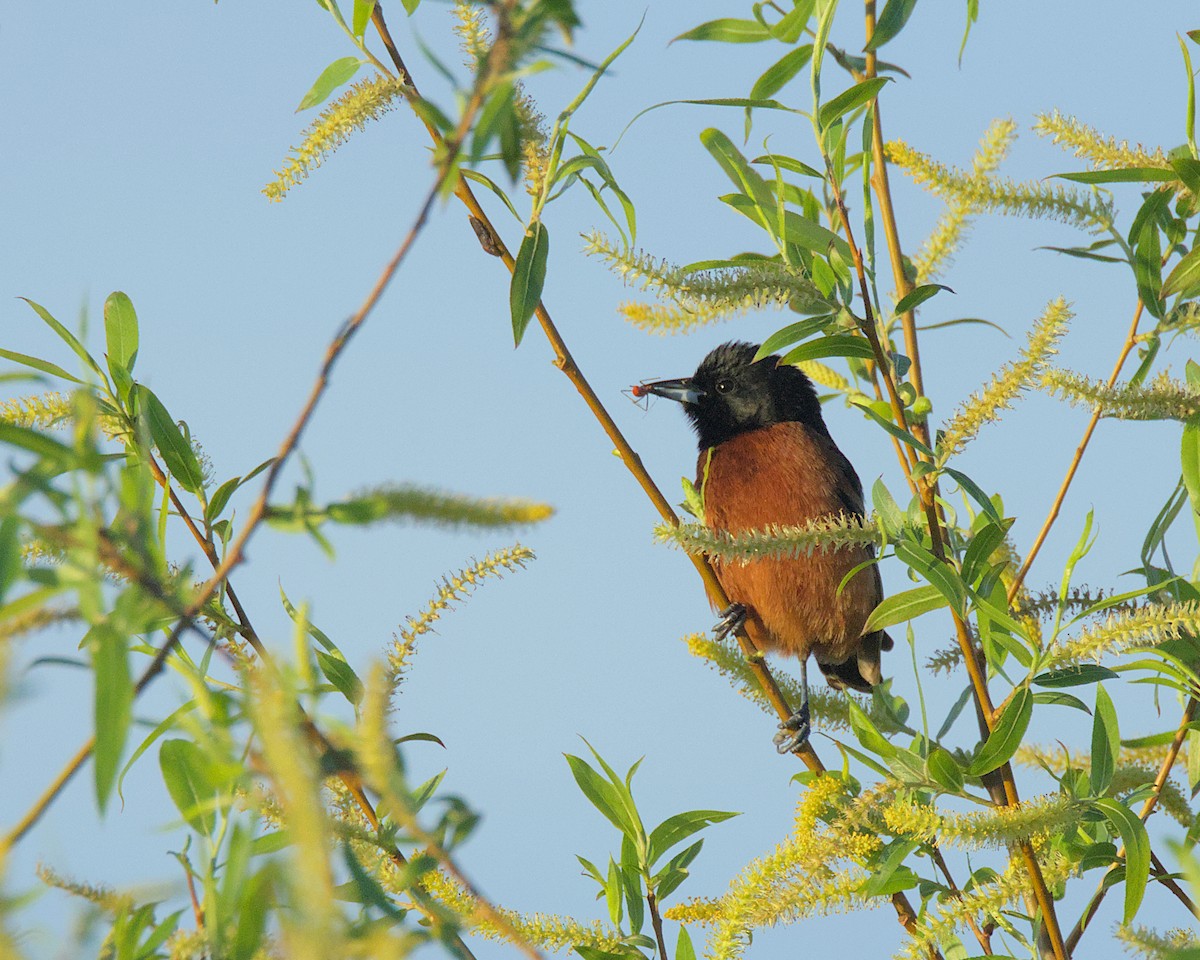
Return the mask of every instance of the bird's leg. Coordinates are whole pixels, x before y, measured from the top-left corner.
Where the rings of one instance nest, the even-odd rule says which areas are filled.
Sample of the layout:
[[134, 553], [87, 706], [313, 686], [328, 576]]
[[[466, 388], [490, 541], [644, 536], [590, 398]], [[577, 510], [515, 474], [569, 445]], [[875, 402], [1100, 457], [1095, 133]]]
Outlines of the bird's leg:
[[774, 736], [773, 740], [779, 753], [784, 754], [792, 752], [801, 747], [808, 742], [811, 730], [809, 701], [807, 679], [807, 656], [801, 662], [800, 668], [801, 676], [801, 701], [799, 707], [787, 720], [780, 724], [779, 732]]
[[741, 603], [733, 602], [719, 613], [720, 619], [713, 627], [714, 639], [719, 640], [724, 640], [731, 634], [738, 632], [743, 626], [747, 617], [747, 610]]

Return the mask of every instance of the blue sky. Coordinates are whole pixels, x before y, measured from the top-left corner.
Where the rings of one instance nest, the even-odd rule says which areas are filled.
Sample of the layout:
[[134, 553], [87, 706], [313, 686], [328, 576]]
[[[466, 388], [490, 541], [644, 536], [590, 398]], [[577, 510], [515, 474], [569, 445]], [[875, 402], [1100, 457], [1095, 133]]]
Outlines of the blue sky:
[[[397, 733], [428, 729], [448, 746], [414, 745], [409, 758], [418, 771], [450, 767], [445, 783], [485, 815], [463, 859], [484, 890], [512, 908], [601, 916], [573, 854], [597, 860], [618, 848], [612, 831], [577, 793], [561, 753], [582, 751], [584, 735], [617, 767], [646, 756], [635, 784], [649, 820], [694, 807], [745, 811], [713, 829], [683, 895], [717, 895], [735, 872], [787, 833], [797, 792], [794, 762], [774, 756], [771, 722], [686, 651], [678, 639], [713, 622], [690, 563], [650, 539], [656, 516], [563, 376], [537, 329], [513, 352], [505, 271], [481, 253], [459, 206], [439, 208], [375, 314], [342, 360], [303, 445], [323, 500], [386, 481], [411, 481], [469, 493], [527, 496], [555, 504], [556, 518], [519, 536], [539, 554], [528, 570], [487, 586], [425, 639], [395, 718]], [[118, 288], [130, 294], [143, 324], [138, 373], [203, 444], [221, 478], [244, 472], [273, 452], [305, 398], [327, 340], [360, 301], [408, 227], [431, 180], [425, 131], [402, 109], [362, 132], [280, 205], [259, 193], [309, 119], [292, 110], [324, 65], [354, 51], [314, 3], [9, 4], [0, 26], [0, 109], [8, 134], [0, 151], [0, 317], [4, 348], [69, 361], [18, 296], [31, 297], [68, 322]], [[1023, 129], [1004, 174], [1036, 179], [1080, 165], [1027, 130], [1035, 112], [1059, 108], [1117, 137], [1169, 148], [1183, 141], [1183, 70], [1175, 34], [1200, 26], [1189, 3], [985, 4], [959, 68], [964, 4], [926, 1], [884, 55], [909, 71], [881, 97], [886, 135], [963, 165], [991, 119], [1012, 116]], [[1077, 313], [1061, 362], [1094, 375], [1108, 375], [1137, 297], [1124, 272], [1034, 249], [1083, 240], [1067, 226], [986, 217], [944, 279], [955, 291], [928, 304], [923, 322], [979, 315], [1002, 325], [1014, 339], [977, 326], [930, 332], [922, 342], [928, 391], [943, 418], [1020, 346], [1024, 332], [1050, 299], [1065, 295]], [[235, 580], [260, 631], [286, 649], [291, 635], [277, 596], [281, 584], [362, 668], [432, 593], [437, 578], [515, 537], [390, 527], [328, 531], [339, 555], [333, 564], [311, 542], [264, 529]], [[761, 340], [789, 318], [766, 312], [678, 339], [655, 339], [623, 325], [615, 306], [631, 294], [596, 261], [584, 258], [577, 235], [604, 224], [582, 191], [548, 209], [553, 248], [544, 299], [583, 370], [671, 499], [694, 466], [694, 439], [675, 405], [634, 406], [620, 391], [636, 380], [688, 374], [710, 347], [731, 338]], [[640, 35], [578, 115], [575, 128], [594, 144], [610, 144], [639, 109], [671, 99], [744, 96], [767, 62], [758, 48], [667, 42], [701, 20], [748, 13], [729, 2], [579, 3], [578, 53], [599, 60], [646, 18]], [[640, 247], [681, 264], [762, 246], [748, 224], [714, 198], [728, 188], [697, 135], [713, 124], [739, 138], [741, 112], [682, 106], [658, 110], [632, 127], [609, 162], [638, 209]], [[1090, 507], [1101, 537], [1078, 578], [1102, 586], [1135, 565], [1143, 533], [1178, 478], [1178, 426], [1103, 423], [1032, 583], [1052, 582]], [[130, 775], [126, 804], [99, 823], [85, 775], [9, 862], [9, 890], [26, 890], [36, 862], [111, 884], [175, 883], [170, 851], [183, 845], [152, 760]], [[1004, 500], [1020, 547], [1034, 537], [1087, 416], [1033, 395], [970, 447], [960, 465]], [[81, 673], [44, 667], [27, 674], [0, 719], [0, 820], [9, 825], [88, 733], [91, 694]], [[851, 931], [864, 952], [880, 956], [898, 946], [891, 910], [763, 933], [751, 955], [770, 959]], [[427, 1], [407, 24], [397, 3], [385, 9], [425, 93], [449, 102], [415, 37], [455, 64], [448, 6]], [[864, 480], [902, 489], [889, 441], [855, 412], [834, 404], [826, 411], [832, 432]], [[915, 250], [942, 208], [894, 173], [903, 243]], [[750, 143], [813, 160], [808, 126], [768, 117]], [[550, 116], [573, 97], [585, 74], [565, 67], [533, 78], [529, 89]], [[31, 909], [30, 956], [52, 956], [64, 901], [49, 895]], [[21, 643], [18, 662], [75, 651], [77, 635], [67, 629]], [[950, 623], [929, 616], [917, 624], [918, 661], [951, 641]], [[139, 717], [161, 718], [181, 693], [169, 677], [138, 706]], [[902, 695], [915, 697], [912, 665], [903, 645], [884, 664]], [[1085, 737], [1087, 723], [1061, 711], [1035, 714], [1063, 737]], [[1088, 940], [1097, 957], [1116, 954], [1104, 932], [1118, 916], [1109, 902]], [[927, 680], [934, 714], [958, 694], [960, 678]], [[847, 5], [833, 39], [853, 46], [862, 21]], [[1154, 894], [1147, 920], [1180, 923], [1179, 906]], [[1122, 713], [1123, 731], [1157, 729], [1157, 716]], [[904, 589], [904, 571], [893, 560], [882, 567], [888, 590]], [[520, 227], [493, 204], [495, 220], [515, 248]], [[1179, 374], [1192, 346], [1181, 342], [1167, 356]], [[1182, 557], [1195, 549], [1185, 528], [1171, 542]], [[1127, 223], [1138, 194], [1116, 193]], [[303, 475], [293, 467], [279, 489], [284, 498]], [[1026, 794], [1046, 788], [1025, 772]], [[1164, 697], [1163, 727], [1177, 711]], [[801, 79], [789, 99], [806, 103]], [[481, 944], [481, 958], [507, 952]]]

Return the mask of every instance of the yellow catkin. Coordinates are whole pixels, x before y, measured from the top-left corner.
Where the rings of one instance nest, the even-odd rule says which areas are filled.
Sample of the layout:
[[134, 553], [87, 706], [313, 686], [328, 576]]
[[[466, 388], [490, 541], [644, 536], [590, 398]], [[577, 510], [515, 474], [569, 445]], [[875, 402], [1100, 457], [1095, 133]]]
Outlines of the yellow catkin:
[[892, 141], [886, 145], [887, 158], [912, 178], [914, 182], [936, 195], [961, 202], [980, 212], [997, 212], [1003, 214], [1061, 221], [1086, 230], [1101, 230], [1110, 228], [1115, 214], [1111, 203], [1091, 193], [1059, 185], [1040, 182], [1020, 182], [988, 176], [978, 176], [966, 173], [936, 161], [901, 141]]
[[1106, 655], [1116, 655], [1135, 648], [1150, 647], [1178, 638], [1182, 635], [1200, 633], [1200, 605], [1191, 601], [1180, 604], [1147, 605], [1131, 613], [1113, 612], [1101, 623], [1083, 630], [1077, 637], [1060, 640], [1050, 651], [1050, 656], [1042, 666], [1047, 669], [1080, 663], [1089, 660], [1098, 661]]
[[764, 558], [793, 558], [852, 546], [879, 545], [882, 541], [880, 532], [872, 520], [857, 515], [841, 514], [837, 516], [817, 518], [803, 525], [789, 526], [777, 525], [736, 534], [699, 524], [659, 524], [653, 532], [658, 540], [679, 546], [689, 553], [717, 557], [723, 561], [745, 563]]
[[432, 630], [433, 626], [454, 603], [465, 601], [479, 584], [488, 578], [502, 578], [503, 574], [521, 569], [535, 557], [533, 551], [519, 544], [492, 553], [456, 573], [443, 578], [435, 595], [423, 611], [415, 617], [409, 617], [399, 633], [394, 635], [388, 653], [388, 681], [390, 690], [394, 693], [408, 668], [418, 638]]
[[118, 892], [106, 886], [99, 886], [82, 882], [63, 876], [44, 864], [39, 864], [36, 870], [38, 878], [48, 886], [61, 890], [95, 905], [107, 913], [116, 914], [134, 905], [134, 899], [130, 894]]
[[1079, 806], [1066, 797], [1054, 794], [1022, 801], [1019, 805], [963, 814], [937, 811], [933, 806], [900, 799], [883, 810], [883, 820], [890, 832], [928, 842], [936, 839], [942, 845], [974, 848], [1001, 846], [1020, 841], [1048, 837], [1062, 830], [1078, 819]]
[[1009, 409], [1023, 391], [1035, 385], [1064, 333], [1072, 314], [1063, 298], [1051, 302], [1031, 330], [1026, 345], [1016, 361], [1004, 365], [984, 388], [967, 399], [939, 434], [938, 449], [939, 463], [944, 463], [964, 448], [978, 433], [983, 426], [997, 420], [1002, 410]]
[[401, 81], [381, 75], [355, 84], [323, 111], [306, 130], [301, 145], [292, 149], [282, 168], [276, 172], [276, 178], [265, 186], [262, 191], [270, 201], [281, 201], [287, 192], [302, 182], [336, 150], [356, 132], [394, 108], [396, 100], [404, 95], [407, 86]]
[[[530, 943], [551, 951], [567, 950], [581, 946], [612, 953], [627, 952], [628, 946], [619, 932], [605, 927], [597, 921], [582, 922], [569, 917], [541, 913], [523, 914], [497, 906], [496, 911], [523, 937]], [[429, 893], [440, 903], [462, 916], [471, 916], [475, 911], [474, 900], [452, 879], [437, 870], [424, 876], [424, 883]], [[485, 939], [505, 942], [508, 938], [490, 924], [481, 921], [474, 928], [474, 932]]]
[[1118, 939], [1122, 941], [1128, 951], [1147, 960], [1183, 960], [1195, 957], [1200, 947], [1200, 941], [1193, 930], [1175, 929], [1161, 933], [1142, 926], [1118, 926], [1115, 932]]
[[1100, 408], [1105, 417], [1130, 420], [1154, 420], [1167, 419], [1186, 420], [1200, 412], [1200, 392], [1183, 382], [1171, 379], [1164, 371], [1152, 380], [1139, 386], [1120, 384], [1110, 388], [1104, 383], [1067, 370], [1052, 369], [1044, 372], [1041, 378], [1041, 386], [1052, 395], [1061, 396], [1071, 404]]
[[[950, 262], [964, 239], [970, 216], [978, 211], [967, 199], [959, 197], [946, 197], [947, 209], [940, 218], [918, 254], [912, 258], [918, 285], [935, 281]], [[985, 133], [973, 161], [971, 174], [975, 177], [984, 177], [995, 171], [1003, 160], [1016, 136], [1016, 123], [1010, 119], [995, 120]]]
[[1127, 141], [1118, 141], [1111, 137], [1106, 137], [1094, 128], [1071, 116], [1064, 115], [1056, 110], [1050, 113], [1037, 115], [1033, 128], [1035, 133], [1070, 151], [1076, 156], [1089, 162], [1094, 169], [1112, 170], [1127, 168], [1155, 168], [1172, 171], [1170, 162], [1161, 149], [1148, 150], [1140, 144], [1132, 148]]

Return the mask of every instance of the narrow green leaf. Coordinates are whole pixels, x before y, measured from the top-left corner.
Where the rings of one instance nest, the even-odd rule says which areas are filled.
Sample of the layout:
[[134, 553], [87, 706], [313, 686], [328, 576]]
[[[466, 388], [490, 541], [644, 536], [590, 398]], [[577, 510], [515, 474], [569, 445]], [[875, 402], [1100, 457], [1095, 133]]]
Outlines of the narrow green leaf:
[[1004, 542], [1008, 525], [989, 522], [974, 534], [964, 554], [962, 564], [962, 573], [964, 581], [971, 584], [986, 569], [989, 559], [995, 550]]
[[854, 699], [850, 697], [847, 701], [851, 728], [860, 744], [867, 750], [887, 760], [896, 755], [898, 749], [882, 735], [871, 720]]
[[515, 346], [519, 346], [529, 323], [540, 301], [545, 279], [549, 246], [548, 232], [544, 224], [539, 220], [530, 225], [522, 241], [516, 260], [510, 290], [510, 303]]
[[1200, 197], [1200, 161], [1189, 157], [1173, 157], [1170, 161], [1172, 166], [1179, 178], [1194, 195]]
[[804, 176], [820, 179], [824, 179], [824, 174], [809, 165], [790, 157], [778, 154], [766, 154], [752, 160], [751, 163], [765, 165], [777, 166], [781, 169]]
[[133, 752], [120, 772], [116, 784], [117, 793], [123, 802], [122, 784], [125, 777], [134, 764], [153, 743], [177, 724], [180, 718], [197, 707], [197, 700], [189, 700], [161, 721], [139, 745]]
[[361, 66], [362, 61], [355, 57], [345, 57], [337, 59], [324, 69], [310, 89], [304, 96], [295, 110], [300, 112], [322, 103], [339, 87], [350, 80]]
[[1117, 714], [1113, 702], [1101, 684], [1097, 684], [1091, 746], [1091, 758], [1090, 779], [1093, 792], [1097, 795], [1103, 795], [1111, 784], [1120, 742]]
[[878, 478], [872, 486], [872, 502], [879, 522], [885, 536], [890, 540], [896, 540], [902, 532], [905, 520], [904, 514], [899, 507], [883, 482], [882, 478]]
[[972, 776], [982, 776], [1000, 767], [1012, 757], [1021, 743], [1030, 721], [1034, 700], [1029, 688], [1021, 688], [1005, 709], [988, 738], [983, 744], [969, 766], [968, 773]]
[[794, 364], [804, 361], [830, 357], [857, 357], [863, 359], [872, 359], [874, 355], [870, 344], [865, 338], [850, 334], [832, 334], [804, 343], [785, 354], [779, 362], [783, 364]]
[[357, 675], [347, 662], [320, 650], [315, 650], [315, 654], [320, 670], [329, 682], [352, 704], [356, 706], [361, 702], [364, 694], [364, 687]]
[[405, 10], [407, 15], [411, 17], [415, 12], [419, 6], [421, 0], [402, 0], [402, 4]]
[[954, 289], [942, 284], [930, 283], [915, 287], [897, 303], [894, 312], [898, 315], [906, 313], [928, 300], [943, 290], [954, 294]]
[[860, 82], [849, 88], [821, 106], [818, 116], [819, 127], [823, 130], [827, 129], [837, 120], [846, 114], [876, 97], [882, 87], [892, 80], [887, 77], [874, 77]]
[[977, 502], [986, 514], [990, 516], [994, 522], [1001, 523], [1002, 519], [996, 509], [995, 505], [982, 489], [967, 475], [953, 468], [944, 467], [943, 472], [953, 478], [963, 490]]
[[904, 860], [921, 845], [915, 841], [904, 839], [896, 839], [887, 846], [881, 857], [874, 862], [870, 874], [859, 889], [859, 894], [864, 897], [884, 896], [895, 873], [902, 868]]
[[932, 780], [951, 794], [958, 794], [964, 786], [964, 776], [960, 766], [950, 753], [941, 747], [937, 747], [929, 755], [926, 761], [928, 773]]
[[711, 810], [697, 810], [677, 814], [665, 820], [652, 831], [649, 838], [648, 861], [652, 869], [658, 859], [671, 848], [709, 825], [724, 821], [740, 814], [735, 812], [727, 812]]
[[0, 357], [67, 380], [82, 385], [84, 381], [70, 374], [60, 367], [47, 361], [12, 351], [0, 349]]
[[205, 518], [210, 524], [219, 518], [232, 495], [241, 484], [241, 477], [234, 477], [222, 483], [212, 495], [209, 500], [205, 513]]
[[1200, 784], [1200, 731], [1192, 729], [1187, 732], [1186, 748], [1187, 752], [1187, 772], [1189, 787], [1192, 796], [1194, 797]]
[[751, 99], [764, 99], [771, 98], [798, 74], [812, 58], [812, 44], [807, 44], [790, 51], [760, 75], [753, 86], [750, 95]]
[[1181, 440], [1181, 461], [1183, 482], [1191, 505], [1193, 518], [1198, 531], [1200, 531], [1200, 417], [1193, 417], [1184, 423]]
[[1096, 806], [1117, 830], [1125, 848], [1125, 879], [1126, 889], [1123, 924], [1131, 923], [1135, 918], [1144, 895], [1149, 876], [1151, 853], [1150, 841], [1144, 824], [1134, 812], [1116, 800], [1102, 798], [1095, 801]]
[[636, 829], [625, 810], [624, 805], [614, 786], [603, 778], [581, 758], [571, 755], [564, 755], [571, 769], [572, 774], [580, 789], [597, 810], [626, 836], [636, 836]]
[[95, 678], [94, 716], [95, 728], [94, 767], [98, 806], [103, 814], [121, 766], [121, 760], [132, 719], [133, 682], [128, 663], [128, 643], [126, 638], [107, 623], [99, 623], [89, 629], [88, 638]]
[[105, 301], [104, 312], [108, 366], [115, 380], [121, 379], [118, 370], [130, 375], [134, 368], [139, 346], [138, 320], [130, 298], [124, 292], [113, 292]]
[[864, 49], [868, 52], [879, 49], [899, 34], [907, 22], [918, 0], [888, 0], [878, 18], [874, 33]]
[[1195, 293], [1200, 287], [1200, 247], [1195, 247], [1184, 256], [1175, 266], [1163, 282], [1160, 295], [1164, 298], [1179, 294], [1189, 295]]
[[758, 21], [732, 18], [721, 18], [704, 23], [674, 38], [671, 43], [681, 40], [698, 41], [712, 41], [730, 43], [753, 43], [771, 39], [771, 34], [768, 28]]
[[99, 365], [83, 346], [77, 338], [58, 321], [43, 307], [30, 299], [21, 297], [39, 316], [72, 350], [85, 364], [102, 377], [103, 373]]
[[166, 787], [179, 812], [194, 830], [204, 836], [212, 836], [216, 823], [215, 811], [219, 780], [213, 773], [211, 763], [200, 747], [190, 741], [179, 739], [163, 741], [159, 755], [160, 767]]
[[764, 341], [755, 356], [755, 361], [775, 353], [783, 347], [804, 340], [813, 335], [822, 331], [832, 318], [828, 316], [821, 316], [807, 319], [791, 324], [773, 334]]
[[966, 590], [959, 573], [948, 564], [938, 559], [929, 551], [920, 545], [902, 540], [895, 545], [896, 556], [941, 592], [952, 608], [961, 615], [964, 611], [966, 598]]
[[1040, 704], [1064, 706], [1079, 710], [1090, 715], [1092, 712], [1082, 700], [1075, 696], [1058, 691], [1042, 691], [1033, 693], [1034, 704]]
[[153, 391], [139, 383], [136, 390], [139, 407], [146, 419], [153, 442], [161, 454], [169, 472], [184, 489], [196, 494], [202, 486], [203, 477], [200, 465], [193, 450], [175, 421]]
[[686, 927], [681, 925], [679, 929], [674, 955], [676, 960], [697, 960], [695, 949]]
[[883, 629], [915, 618], [925, 613], [947, 606], [948, 601], [940, 589], [934, 586], [926, 585], [894, 594], [886, 598], [873, 610], [863, 627], [864, 634]]
[[1175, 173], [1171, 170], [1155, 167], [1137, 167], [1108, 170], [1098, 170], [1056, 174], [1051, 177], [1087, 184], [1120, 183], [1168, 182], [1177, 179]]
[[857, 403], [852, 398], [851, 402], [862, 412], [889, 433], [903, 442], [929, 456], [933, 457], [933, 452], [927, 445], [893, 422], [881, 416], [866, 403]]
[[354, 0], [352, 23], [352, 29], [355, 36], [361, 38], [364, 34], [373, 12], [377, 0]]
[[41, 458], [55, 462], [64, 466], [75, 463], [79, 458], [73, 449], [45, 434], [32, 429], [0, 422], [0, 443], [18, 447], [29, 451]]

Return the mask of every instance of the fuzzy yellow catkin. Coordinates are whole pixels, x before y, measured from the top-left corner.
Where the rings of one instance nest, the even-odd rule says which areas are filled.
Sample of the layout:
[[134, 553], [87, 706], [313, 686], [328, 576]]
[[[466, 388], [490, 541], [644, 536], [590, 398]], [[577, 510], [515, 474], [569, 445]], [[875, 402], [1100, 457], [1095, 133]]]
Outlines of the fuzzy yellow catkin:
[[[946, 200], [947, 209], [939, 219], [919, 252], [912, 259], [918, 285], [935, 281], [950, 262], [963, 241], [968, 225], [968, 218], [977, 211], [968, 199], [949, 196]], [[971, 175], [975, 177], [985, 177], [999, 167], [1016, 137], [1016, 124], [1011, 118], [993, 121], [985, 133], [973, 160]]]
[[443, 578], [435, 595], [422, 612], [415, 617], [409, 617], [399, 633], [394, 635], [387, 655], [389, 688], [394, 694], [408, 668], [418, 638], [432, 630], [433, 626], [454, 603], [465, 601], [486, 578], [502, 578], [504, 573], [516, 571], [535, 558], [534, 552], [518, 543], [511, 547], [493, 552], [456, 573]]
[[1157, 168], [1172, 172], [1169, 160], [1160, 148], [1148, 150], [1140, 144], [1132, 148], [1127, 141], [1105, 136], [1095, 129], [1073, 117], [1055, 110], [1050, 113], [1038, 114], [1033, 125], [1034, 132], [1043, 137], [1047, 137], [1055, 144], [1073, 152], [1075, 156], [1089, 162], [1093, 169], [1112, 170], [1126, 168]]
[[665, 308], [622, 306], [621, 312], [640, 329], [659, 334], [686, 333], [700, 325], [724, 319], [747, 310], [768, 307], [782, 308], [792, 305], [824, 304], [820, 292], [800, 270], [789, 265], [770, 261], [757, 261], [747, 265], [709, 270], [688, 271], [642, 252], [628, 251], [598, 232], [585, 235], [585, 253], [601, 258], [627, 285], [654, 292], [660, 299], [671, 301]]
[[744, 564], [761, 558], [795, 558], [851, 546], [878, 545], [883, 541], [879, 529], [871, 519], [843, 513], [838, 515], [813, 519], [804, 524], [791, 526], [778, 525], [734, 534], [699, 524], [659, 524], [653, 531], [657, 539], [680, 547], [690, 554], [701, 554], [729, 562]]
[[963, 449], [978, 433], [983, 426], [999, 419], [1000, 412], [1010, 408], [1020, 394], [1037, 383], [1073, 315], [1061, 297], [1050, 303], [1031, 329], [1026, 344], [1015, 361], [1002, 366], [983, 389], [971, 395], [960, 407], [939, 433], [938, 448], [938, 463], [943, 464]]
[[1183, 635], [1200, 633], [1200, 606], [1194, 600], [1184, 603], [1157, 604], [1143, 606], [1132, 612], [1113, 612], [1101, 623], [1083, 630], [1074, 638], [1060, 639], [1049, 651], [1049, 655], [1042, 665], [1045, 670], [1080, 663], [1087, 660], [1100, 661], [1105, 655], [1116, 655], [1135, 648], [1150, 647], [1176, 639]]
[[1120, 384], [1110, 387], [1106, 384], [1071, 371], [1062, 369], [1045, 370], [1041, 377], [1041, 386], [1052, 395], [1063, 397], [1069, 404], [1100, 408], [1103, 416], [1128, 420], [1154, 420], [1165, 419], [1186, 420], [1200, 412], [1200, 392], [1186, 383], [1174, 380], [1164, 371], [1152, 380], [1139, 386]]
[[44, 864], [39, 864], [36, 869], [37, 876], [45, 885], [61, 890], [95, 905], [107, 913], [115, 915], [134, 905], [134, 898], [129, 894], [116, 891], [106, 886], [99, 886], [82, 882], [66, 877]]
[[954, 199], [977, 211], [1055, 220], [1073, 225], [1085, 230], [1104, 230], [1110, 228], [1115, 215], [1112, 203], [1093, 194], [1059, 185], [1039, 182], [1020, 182], [989, 176], [978, 176], [962, 172], [915, 150], [902, 141], [891, 141], [885, 147], [888, 159], [928, 191], [947, 199]]
[[1151, 960], [1191, 960], [1200, 948], [1200, 941], [1194, 931], [1183, 929], [1174, 929], [1161, 933], [1139, 925], [1121, 926], [1116, 927], [1115, 935], [1125, 946], [1129, 953]]
[[[628, 947], [620, 932], [604, 926], [597, 920], [582, 922], [573, 918], [543, 913], [522, 914], [506, 908], [496, 907], [496, 911], [530, 944], [552, 951], [571, 950], [578, 946], [616, 954], [628, 952]], [[454, 880], [436, 869], [423, 877], [423, 882], [430, 895], [441, 904], [460, 916], [477, 916], [475, 901]], [[485, 939], [506, 942], [509, 938], [485, 920], [478, 920], [472, 931]]]
[[1021, 841], [1052, 836], [1077, 820], [1080, 806], [1063, 795], [1047, 795], [1023, 801], [1017, 806], [1001, 807], [979, 812], [963, 813], [938, 812], [933, 806], [905, 799], [896, 801], [883, 810], [883, 819], [890, 832], [928, 842], [936, 839], [941, 845], [970, 848], [1002, 846]]
[[292, 862], [288, 873], [293, 907], [282, 926], [283, 941], [287, 944], [289, 956], [301, 960], [320, 960], [336, 954], [338, 919], [331, 862], [333, 848], [327, 814], [321, 795], [321, 779], [309, 747], [299, 730], [296, 699], [273, 670], [260, 670], [249, 676], [254, 690], [254, 731], [262, 746], [262, 756], [293, 843], [289, 849]]
[[305, 131], [301, 145], [292, 149], [282, 168], [276, 172], [276, 178], [261, 190], [270, 201], [281, 201], [288, 191], [302, 182], [356, 132], [394, 108], [396, 101], [406, 92], [406, 84], [399, 80], [380, 75], [355, 84], [325, 109]]

